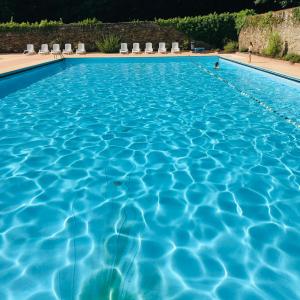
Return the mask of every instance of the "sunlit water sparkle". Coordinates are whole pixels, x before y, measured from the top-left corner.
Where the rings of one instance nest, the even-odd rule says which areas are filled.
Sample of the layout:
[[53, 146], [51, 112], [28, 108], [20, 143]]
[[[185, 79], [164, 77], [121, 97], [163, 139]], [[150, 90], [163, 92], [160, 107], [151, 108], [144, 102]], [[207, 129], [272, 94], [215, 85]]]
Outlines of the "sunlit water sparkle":
[[216, 58], [183, 57], [179, 58], [121, 59], [71, 59], [0, 80], [0, 300], [27, 300], [104, 300], [108, 299], [225, 300], [298, 300], [300, 296], [300, 130], [228, 85], [196, 66], [200, 64], [247, 94], [259, 99], [274, 109], [300, 122], [300, 84], [221, 60], [221, 70], [212, 70]]

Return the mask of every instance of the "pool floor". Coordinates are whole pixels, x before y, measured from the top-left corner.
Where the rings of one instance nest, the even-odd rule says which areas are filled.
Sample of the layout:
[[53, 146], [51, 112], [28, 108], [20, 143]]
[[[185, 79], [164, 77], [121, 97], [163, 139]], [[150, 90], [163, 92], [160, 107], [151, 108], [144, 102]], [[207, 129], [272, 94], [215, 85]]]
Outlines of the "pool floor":
[[[7, 300], [101, 300], [201, 300], [300, 300], [300, 130], [284, 117], [300, 122], [299, 96], [300, 84], [221, 60], [219, 70], [212, 69], [217, 57], [165, 58], [70, 59], [0, 80], [0, 300]], [[271, 107], [272, 112], [252, 99], [259, 99]]]

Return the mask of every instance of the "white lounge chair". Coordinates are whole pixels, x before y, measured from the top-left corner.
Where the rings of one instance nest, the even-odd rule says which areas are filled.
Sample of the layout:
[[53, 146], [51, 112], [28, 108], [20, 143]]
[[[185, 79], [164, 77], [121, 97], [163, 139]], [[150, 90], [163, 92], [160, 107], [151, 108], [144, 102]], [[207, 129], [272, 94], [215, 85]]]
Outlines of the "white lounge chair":
[[84, 43], [78, 43], [78, 47], [76, 51], [76, 54], [86, 54], [85, 45]]
[[29, 55], [37, 54], [36, 53], [34, 49], [34, 45], [32, 44], [27, 44], [27, 49], [23, 51], [25, 52], [22, 53]]
[[160, 42], [159, 44], [158, 53], [165, 53], [163, 54], [167, 53], [166, 44], [165, 42]]
[[63, 50], [63, 54], [70, 54], [68, 55], [73, 54], [72, 45], [70, 44], [65, 44], [65, 48]]
[[39, 54], [49, 54], [50, 52], [49, 51], [48, 44], [42, 44], [41, 47], [40, 51], [39, 49]]
[[171, 53], [180, 53], [179, 43], [177, 42], [173, 42], [172, 44]]
[[141, 53], [140, 44], [138, 43], [133, 43], [132, 53], [139, 54], [137, 53]]
[[59, 44], [53, 44], [53, 49], [51, 50], [51, 54], [58, 55], [62, 54], [61, 53], [60, 46]]
[[121, 47], [120, 52], [122, 54], [128, 54], [128, 47], [127, 43], [121, 43]]
[[145, 52], [146, 54], [150, 54], [154, 52], [153, 51], [152, 43], [148, 42], [147, 44], [146, 42], [145, 48]]

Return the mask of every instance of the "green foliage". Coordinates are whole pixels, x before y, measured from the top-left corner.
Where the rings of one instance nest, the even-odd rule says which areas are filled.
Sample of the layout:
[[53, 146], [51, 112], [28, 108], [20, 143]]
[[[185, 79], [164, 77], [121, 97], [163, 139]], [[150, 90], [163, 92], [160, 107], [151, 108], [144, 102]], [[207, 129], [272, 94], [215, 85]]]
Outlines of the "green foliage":
[[[0, 31], [8, 31], [29, 30], [36, 29], [40, 28], [43, 29], [58, 27], [64, 25], [65, 25], [61, 18], [59, 21], [54, 21], [42, 20], [39, 22], [30, 23], [28, 22], [24, 22], [18, 23], [13, 21], [13, 17], [9, 22], [4, 23], [0, 23]], [[92, 19], [87, 19], [73, 23], [71, 25], [88, 26], [99, 25], [103, 23], [95, 18]]]
[[239, 52], [248, 52], [248, 48], [243, 47], [239, 49]]
[[98, 20], [96, 19], [98, 18], [88, 18], [81, 21], [77, 21], [79, 22], [73, 23], [74, 24], [84, 26], [94, 25], [98, 25], [102, 24], [102, 22]]
[[271, 30], [272, 27], [281, 23], [284, 21], [283, 15], [282, 14], [278, 14], [271, 12], [266, 13], [261, 15], [250, 16], [246, 18], [245, 22], [245, 26], [248, 27], [257, 27], [263, 29], [267, 29]]
[[298, 8], [294, 8], [293, 11], [293, 18], [295, 22], [300, 22], [300, 7], [296, 7]]
[[56, 21], [41, 20], [40, 22], [28, 23], [30, 22], [24, 22], [18, 23], [13, 21], [13, 19], [11, 19], [10, 22], [2, 23], [0, 23], [0, 30], [4, 31], [7, 30], [15, 30], [30, 29], [43, 28], [56, 27], [60, 26], [64, 24], [62, 20]]
[[[178, 16], [189, 16], [204, 15], [215, 12], [221, 13], [236, 10], [236, 11], [254, 7], [254, 0], [221, 0], [215, 1], [193, 0], [137, 0], [80, 0], [71, 1], [53, 0], [49, 1], [33, 0], [0, 0], [0, 22], [4, 22], [9, 21], [10, 17], [14, 15], [14, 19], [20, 22], [25, 21], [33, 22], [45, 19], [57, 20], [61, 17], [68, 23], [76, 22], [78, 20], [95, 17], [100, 20], [107, 22], [129, 21], [134, 19], [147, 20], [153, 20], [155, 17], [160, 18], [166, 18]], [[258, 9], [262, 11], [266, 9], [275, 10], [281, 7], [280, 4], [290, 6], [299, 4], [299, 0], [257, 0], [257, 2], [265, 2], [267, 4]]]
[[[204, 16], [164, 19], [160, 19], [153, 21], [156, 23], [163, 26], [172, 26], [186, 34], [190, 40], [191, 39], [202, 41], [214, 47], [222, 48], [227, 41], [232, 41], [237, 40], [239, 32], [244, 25], [247, 19], [247, 17], [256, 14], [253, 10], [246, 9], [248, 10], [241, 11], [237, 13], [227, 13], [217, 14], [215, 13]], [[29, 30], [37, 28], [46, 28], [63, 25], [62, 20], [58, 21], [50, 21], [44, 20], [40, 22], [30, 23], [29, 22], [17, 23], [12, 20], [9, 22], [0, 24], [0, 30], [5, 31], [10, 31], [22, 29], [26, 29]], [[81, 26], [96, 26], [101, 24], [101, 22], [95, 18], [87, 18], [87, 19], [70, 24]], [[114, 47], [110, 46], [115, 42], [113, 37], [107, 37], [98, 42], [101, 48], [108, 52], [113, 50], [105, 50]], [[143, 22], [135, 19], [131, 23], [136, 24]], [[183, 47], [187, 49], [189, 48], [188, 41]]]
[[300, 55], [293, 53], [289, 53], [291, 54], [287, 54], [284, 58], [286, 60], [291, 62], [292, 63], [300, 63]]
[[135, 24], [139, 24], [143, 22], [145, 22], [138, 19], [134, 19], [129, 22]]
[[245, 24], [248, 16], [251, 16], [255, 15], [255, 11], [251, 9], [245, 9], [247, 10], [243, 10], [235, 14], [235, 26], [238, 33], [240, 32], [242, 28]]
[[182, 44], [181, 46], [183, 50], [190, 50], [190, 41], [187, 39], [185, 39]]
[[53, 26], [55, 27], [60, 26], [64, 24], [61, 18], [59, 21], [55, 21], [41, 20], [38, 26], [39, 27], [53, 27]]
[[120, 38], [116, 35], [106, 35], [108, 36], [103, 36], [101, 40], [95, 42], [96, 45], [100, 52], [107, 53], [118, 53], [120, 48]]
[[205, 42], [213, 46], [218, 47], [223, 47], [224, 43], [229, 40], [237, 40], [239, 31], [245, 22], [246, 16], [254, 14], [254, 11], [250, 10], [246, 10], [238, 13], [227, 13], [217, 14], [215, 13], [204, 16], [188, 17], [183, 18], [159, 19], [155, 20], [156, 23], [162, 26], [171, 26], [184, 33], [193, 39]]
[[267, 56], [274, 57], [279, 57], [281, 53], [282, 49], [282, 41], [280, 36], [279, 33], [275, 32], [276, 33], [271, 33], [269, 37], [267, 48], [263, 50], [263, 54]]
[[299, 4], [299, 1], [297, 0], [255, 0], [255, 4], [259, 5], [260, 4], [269, 4], [270, 2], [274, 2], [274, 4], [276, 4], [280, 6], [282, 8], [284, 8], [290, 5], [295, 5]]
[[229, 41], [224, 47], [224, 52], [227, 53], [233, 53], [237, 51], [238, 49], [238, 43], [235, 41]]

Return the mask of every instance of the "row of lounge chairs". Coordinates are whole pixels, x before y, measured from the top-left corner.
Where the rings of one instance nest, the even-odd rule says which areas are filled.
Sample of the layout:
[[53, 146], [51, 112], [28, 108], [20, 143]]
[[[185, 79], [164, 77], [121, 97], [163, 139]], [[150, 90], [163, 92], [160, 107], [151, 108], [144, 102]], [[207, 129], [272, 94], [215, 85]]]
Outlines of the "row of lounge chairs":
[[[38, 54], [52, 54], [56, 55], [67, 54], [73, 54], [72, 44], [68, 43], [69, 44], [65, 44], [65, 48], [61, 51], [59, 44], [53, 44], [51, 52], [49, 49], [48, 44], [41, 44], [41, 48], [38, 52]], [[33, 44], [27, 44], [27, 49], [23, 53], [29, 55], [36, 54]], [[160, 41], [157, 53], [167, 53], [166, 43]], [[85, 44], [79, 43], [76, 50], [76, 54], [85, 54], [86, 52], [85, 48]], [[172, 44], [171, 53], [180, 53], [179, 43], [174, 41]], [[137, 54], [142, 52], [139, 43], [133, 43], [132, 52], [133, 53]], [[145, 44], [145, 53], [149, 54], [154, 52], [153, 47], [151, 42]], [[129, 52], [127, 43], [121, 43], [121, 47], [120, 52], [122, 54], [128, 54]]]
[[[65, 44], [65, 47], [62, 52], [59, 44], [53, 44], [52, 50], [50, 52], [49, 49], [48, 44], [42, 44], [38, 54], [50, 54], [50, 53], [55, 55], [68, 54], [73, 54], [72, 44]], [[27, 48], [24, 52], [24, 54], [33, 55], [31, 54], [36, 54], [33, 44], [27, 44]], [[86, 52], [85, 48], [85, 44], [81, 43], [79, 43], [77, 48], [76, 50], [76, 54], [85, 54]]]
[[[167, 53], [166, 43], [164, 42], [160, 42], [159, 45], [157, 52], [160, 53]], [[152, 42], [151, 44], [150, 42], [145, 44], [145, 50], [144, 52], [148, 54], [153, 53], [154, 53]], [[180, 52], [179, 43], [177, 42], [173, 42], [172, 44], [171, 53], [178, 53]], [[139, 43], [133, 43], [132, 52], [133, 53], [137, 54], [142, 52]], [[129, 52], [127, 43], [121, 43], [121, 47], [120, 52], [122, 54], [128, 54]]]

